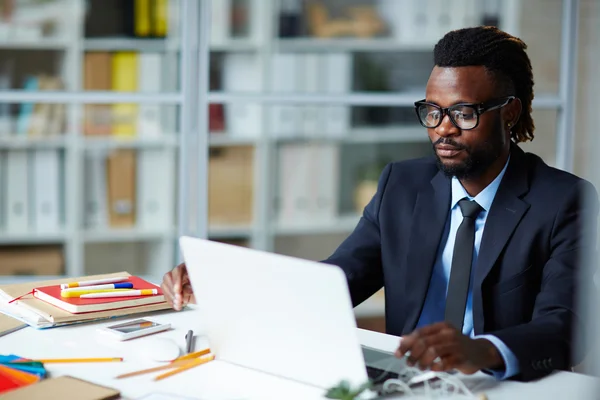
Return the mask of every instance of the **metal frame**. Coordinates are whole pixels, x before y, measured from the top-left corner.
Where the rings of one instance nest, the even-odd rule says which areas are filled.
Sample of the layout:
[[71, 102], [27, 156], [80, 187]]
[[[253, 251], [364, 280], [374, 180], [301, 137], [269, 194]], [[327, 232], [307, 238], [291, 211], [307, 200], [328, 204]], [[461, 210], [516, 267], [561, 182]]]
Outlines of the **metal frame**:
[[[276, 93], [254, 93], [232, 92], [210, 92], [208, 95], [209, 102], [216, 103], [251, 102], [267, 104], [332, 104], [362, 106], [404, 106], [413, 107], [415, 101], [422, 97], [422, 93], [414, 93], [382, 94], [363, 92], [355, 92], [351, 94], [308, 94], [300, 93], [296, 94]], [[554, 109], [561, 106], [562, 102], [560, 96], [543, 95], [533, 100], [533, 106], [537, 109]]]
[[[182, 29], [181, 46], [182, 50], [181, 55], [180, 68], [183, 102], [179, 112], [181, 124], [181, 130], [179, 139], [180, 147], [178, 166], [178, 173], [179, 183], [178, 187], [177, 212], [178, 236], [189, 234], [188, 225], [186, 217], [189, 213], [190, 195], [189, 184], [189, 163], [188, 144], [192, 138], [194, 131], [194, 119], [192, 110], [195, 103], [194, 76], [197, 59], [191, 56], [198, 47], [197, 36], [197, 3], [184, 0], [181, 4], [181, 11], [180, 16], [184, 29]], [[181, 253], [177, 258], [181, 262]]]
[[563, 20], [561, 34], [561, 57], [559, 89], [559, 97], [561, 102], [561, 106], [558, 111], [557, 124], [556, 163], [558, 168], [571, 172], [573, 171], [573, 156], [575, 129], [575, 110], [577, 75], [578, 34], [579, 18], [579, 0], [563, 0]]

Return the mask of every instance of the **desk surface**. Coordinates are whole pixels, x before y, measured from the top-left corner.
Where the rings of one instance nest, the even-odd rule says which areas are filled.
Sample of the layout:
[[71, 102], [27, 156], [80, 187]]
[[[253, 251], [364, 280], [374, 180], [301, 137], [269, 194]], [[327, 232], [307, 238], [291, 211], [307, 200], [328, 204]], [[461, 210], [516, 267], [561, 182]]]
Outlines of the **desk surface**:
[[[158, 382], [152, 382], [153, 373], [117, 381], [114, 377], [119, 374], [163, 364], [147, 360], [142, 351], [144, 338], [121, 342], [104, 337], [96, 331], [99, 326], [108, 325], [115, 321], [40, 330], [26, 328], [0, 338], [0, 354], [11, 353], [30, 358], [107, 357], [122, 357], [126, 360], [120, 363], [72, 364], [48, 364], [47, 368], [52, 376], [70, 375], [119, 389], [125, 399], [135, 399], [151, 393], [171, 393], [198, 399], [320, 399], [325, 394], [322, 390], [278, 377], [218, 361], [213, 361]], [[598, 384], [597, 379], [574, 373], [558, 372], [539, 381], [530, 383], [510, 382], [498, 382], [483, 373], [463, 377], [463, 381], [476, 393], [484, 392], [490, 400], [522, 398], [532, 399], [597, 398]], [[152, 315], [153, 320], [172, 323], [172, 330], [154, 336], [171, 337], [181, 348], [185, 350], [185, 334], [188, 328], [186, 321], [195, 316], [191, 310], [179, 312], [169, 312]], [[394, 351], [398, 343], [397, 337], [359, 329], [360, 342], [365, 345], [387, 351]], [[195, 346], [198, 351], [207, 344], [199, 337]]]

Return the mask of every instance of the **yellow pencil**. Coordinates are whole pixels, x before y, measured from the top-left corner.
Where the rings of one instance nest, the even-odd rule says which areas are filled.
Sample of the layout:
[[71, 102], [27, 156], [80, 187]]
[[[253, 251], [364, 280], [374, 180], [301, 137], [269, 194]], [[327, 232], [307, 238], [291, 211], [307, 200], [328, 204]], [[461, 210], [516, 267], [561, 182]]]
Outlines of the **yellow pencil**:
[[179, 357], [174, 360], [175, 361], [185, 360], [194, 359], [208, 354], [212, 351], [208, 348], [203, 350], [195, 352], [190, 353]]
[[215, 359], [215, 355], [212, 354], [209, 356], [191, 360], [187, 363], [181, 367], [169, 372], [159, 375], [154, 378], [154, 381], [158, 381], [171, 376], [192, 368], [199, 365], [209, 362]]
[[81, 358], [59, 359], [46, 359], [26, 360], [29, 362], [34, 361], [44, 363], [76, 363], [99, 362], [122, 362], [124, 358], [118, 357], [114, 358]]

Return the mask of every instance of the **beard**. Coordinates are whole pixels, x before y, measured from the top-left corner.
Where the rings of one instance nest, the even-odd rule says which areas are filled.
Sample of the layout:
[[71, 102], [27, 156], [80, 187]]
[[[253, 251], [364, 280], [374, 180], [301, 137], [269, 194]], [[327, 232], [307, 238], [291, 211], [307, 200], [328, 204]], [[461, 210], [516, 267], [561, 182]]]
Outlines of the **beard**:
[[[498, 115], [498, 117], [493, 125], [494, 127], [487, 139], [476, 147], [467, 147], [459, 144], [449, 137], [439, 139], [434, 143], [432, 143], [436, 157], [438, 168], [449, 178], [455, 177], [462, 180], [476, 178], [480, 176], [501, 156], [504, 146], [504, 141], [501, 121]], [[447, 144], [463, 150], [467, 153], [467, 158], [460, 163], [448, 165], [445, 165], [435, 151], [435, 146], [439, 144]]]

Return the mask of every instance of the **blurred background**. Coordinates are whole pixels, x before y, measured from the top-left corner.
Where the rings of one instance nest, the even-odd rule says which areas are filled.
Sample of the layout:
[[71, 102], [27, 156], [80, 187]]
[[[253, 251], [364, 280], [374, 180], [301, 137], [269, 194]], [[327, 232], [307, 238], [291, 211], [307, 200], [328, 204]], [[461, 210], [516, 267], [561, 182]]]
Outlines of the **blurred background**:
[[[448, 30], [475, 25], [494, 25], [525, 40], [534, 69], [536, 138], [521, 147], [538, 154], [549, 164], [595, 181], [597, 128], [600, 2], [596, 0], [79, 0], [0, 0], [0, 282], [43, 276], [96, 274], [125, 270], [157, 281], [180, 260], [177, 239], [180, 234], [196, 235], [248, 247], [315, 260], [325, 259], [352, 230], [374, 192], [379, 175], [385, 163], [432, 154], [426, 130], [418, 124], [412, 104], [424, 97], [424, 88], [433, 64], [432, 47]], [[360, 326], [383, 331], [384, 297], [380, 292], [355, 310]]]

